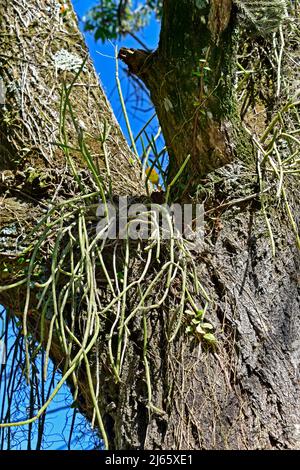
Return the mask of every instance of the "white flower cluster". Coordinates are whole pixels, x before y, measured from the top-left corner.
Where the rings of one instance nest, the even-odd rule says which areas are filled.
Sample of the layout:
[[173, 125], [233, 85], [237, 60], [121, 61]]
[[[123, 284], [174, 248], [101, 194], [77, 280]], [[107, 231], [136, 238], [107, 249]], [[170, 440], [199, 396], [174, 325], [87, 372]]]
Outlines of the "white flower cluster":
[[[78, 72], [82, 66], [83, 62], [83, 59], [79, 56], [75, 54], [71, 53], [65, 49], [60, 49], [62, 50], [57, 51], [53, 57], [56, 69], [62, 70], [66, 70], [72, 72]], [[83, 71], [86, 71], [86, 68], [84, 66]]]

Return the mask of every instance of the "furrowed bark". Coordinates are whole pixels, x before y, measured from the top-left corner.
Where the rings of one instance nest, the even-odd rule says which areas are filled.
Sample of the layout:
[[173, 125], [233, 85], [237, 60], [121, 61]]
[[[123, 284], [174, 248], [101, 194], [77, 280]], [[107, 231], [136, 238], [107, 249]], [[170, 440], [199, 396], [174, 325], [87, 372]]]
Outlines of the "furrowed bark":
[[[2, 180], [14, 178], [17, 166], [20, 180], [25, 180], [31, 171], [31, 179], [37, 184], [39, 168], [47, 168], [47, 175], [43, 175], [44, 188], [50, 179], [54, 183], [60, 181], [66, 159], [58, 144], [62, 141], [61, 131], [66, 132], [70, 147], [78, 147], [78, 132], [85, 134], [86, 142], [101, 172], [105, 175], [105, 160], [101, 139], [106, 128], [106, 143], [111, 171], [112, 186], [115, 192], [132, 193], [141, 191], [139, 184], [134, 187], [135, 182], [139, 180], [139, 172], [128, 156], [128, 147], [105, 96], [99, 85], [99, 80], [92, 63], [82, 36], [78, 29], [77, 19], [69, 2], [66, 16], [61, 16], [59, 2], [46, 0], [37, 5], [22, 1], [17, 4], [11, 0], [1, 0], [0, 74], [6, 89], [6, 103], [1, 108], [1, 162]], [[62, 130], [61, 114], [61, 97], [65, 87], [69, 87], [82, 66], [82, 69], [74, 83], [70, 98], [76, 122], [72, 122], [69, 111], [67, 113], [66, 128]], [[71, 150], [70, 155], [80, 169], [86, 164], [80, 160], [79, 152]], [[31, 181], [27, 181], [28, 188]]]
[[[6, 308], [9, 315], [16, 315], [22, 320], [27, 290], [26, 283], [7, 290], [1, 288], [23, 279], [28, 267], [22, 254], [25, 248], [30, 254], [35, 246], [28, 246], [21, 241], [29, 234], [52, 207], [81, 194], [72, 166], [85, 192], [96, 192], [100, 189], [92, 181], [91, 173], [78, 148], [83, 139], [101, 178], [106, 192], [110, 189], [112, 195], [141, 195], [145, 191], [140, 176], [140, 166], [130, 150], [115, 118], [109, 103], [101, 87], [82, 35], [79, 30], [77, 19], [70, 2], [64, 2], [67, 6], [65, 15], [60, 13], [61, 4], [55, 0], [29, 1], [0, 0], [0, 77], [5, 88], [5, 103], [0, 105], [0, 304]], [[28, 329], [37, 341], [41, 340], [41, 311], [36, 309], [38, 291], [32, 282], [27, 322]], [[79, 395], [83, 397], [81, 401], [81, 410], [92, 420], [93, 406], [87, 390], [86, 376], [83, 369], [79, 374]], [[55, 331], [50, 353], [55, 365], [63, 369], [66, 358], [60, 347], [57, 333]], [[42, 271], [49, 273], [53, 254], [51, 248], [44, 256]], [[49, 321], [45, 321], [43, 346], [46, 346], [49, 329]], [[73, 85], [68, 100], [73, 113], [73, 120], [65, 96]], [[97, 204], [90, 210], [96, 215]]]
[[[60, 16], [60, 4], [53, 0], [46, 0], [42, 2], [15, 2], [11, 0], [0, 0], [0, 74], [6, 90], [5, 105], [0, 107], [0, 190], [2, 195], [0, 229], [5, 228], [2, 236], [1, 257], [3, 264], [10, 255], [15, 256], [15, 239], [24, 223], [28, 233], [44, 211], [49, 210], [49, 201], [75, 195], [76, 179], [71, 169], [70, 160], [74, 162], [84, 186], [88, 167], [78, 151], [79, 143], [78, 135], [83, 134], [88, 150], [108, 188], [110, 182], [113, 194], [141, 194], [140, 171], [135, 159], [132, 155], [116, 121], [109, 104], [99, 84], [99, 80], [78, 27], [77, 19], [69, 2], [67, 16]], [[85, 60], [85, 66], [75, 81], [69, 99], [75, 118], [74, 124], [67, 109], [64, 129], [62, 129], [62, 107], [67, 107], [65, 98], [61, 97], [74, 80]], [[69, 163], [62, 148], [65, 143], [69, 148]], [[108, 181], [105, 159], [106, 152], [111, 176]]]
[[122, 48], [118, 56], [129, 66], [130, 71], [136, 74], [148, 87], [162, 128], [170, 158], [169, 179], [176, 174], [189, 154], [191, 159], [186, 172], [188, 183], [191, 187], [209, 172], [230, 162], [237, 157], [243, 160], [251, 160], [253, 149], [242, 127], [234, 96], [233, 78], [236, 66], [236, 57], [237, 37], [233, 30], [234, 16], [231, 0], [214, 1], [178, 0], [165, 0], [164, 5], [161, 33], [158, 49], [150, 54], [144, 51]]

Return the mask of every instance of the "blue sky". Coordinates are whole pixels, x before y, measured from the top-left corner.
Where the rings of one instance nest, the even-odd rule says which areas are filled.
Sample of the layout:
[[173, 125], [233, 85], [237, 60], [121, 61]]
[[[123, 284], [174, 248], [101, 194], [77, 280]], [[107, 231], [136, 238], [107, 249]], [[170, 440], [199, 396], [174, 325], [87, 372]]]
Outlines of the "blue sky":
[[[126, 136], [127, 131], [120, 107], [118, 94], [116, 90], [115, 73], [114, 44], [95, 43], [92, 34], [86, 34], [86, 41], [97, 72], [99, 73], [102, 85], [110, 101], [116, 116]], [[74, 410], [67, 407], [72, 404], [72, 397], [66, 385], [60, 391], [48, 409], [47, 422], [46, 443], [44, 449], [67, 449], [66, 441], [71, 424]], [[74, 435], [71, 449], [93, 449], [93, 435], [90, 425], [80, 415], [76, 417], [77, 431]], [[134, 136], [136, 135], [153, 114], [153, 108], [146, 111], [140, 109], [136, 110], [136, 97], [134, 93], [128, 101], [128, 112]], [[153, 18], [151, 22], [143, 32], [139, 33], [141, 38], [147, 45], [148, 49], [155, 49], [158, 43], [160, 24]], [[89, 8], [98, 3], [94, 1], [74, 0], [73, 5], [80, 19], [84, 16]], [[15, 439], [16, 443], [15, 450], [27, 448], [26, 438], [28, 426], [16, 429]], [[123, 72], [124, 64], [119, 64], [121, 81], [124, 97], [127, 98], [133, 91], [129, 83], [127, 75]], [[139, 44], [129, 36], [117, 42], [118, 47], [122, 46], [140, 48]], [[24, 419], [26, 403], [28, 393], [21, 391], [19, 396], [24, 400], [24, 408], [20, 408], [20, 414], [17, 419]], [[0, 405], [4, 398], [5, 378], [0, 384]], [[5, 314], [0, 305], [0, 339]], [[8, 350], [13, 347], [14, 341], [13, 332], [10, 330], [10, 338], [8, 342]], [[157, 130], [157, 121], [153, 120], [150, 132], [155, 134]], [[33, 432], [32, 448], [34, 449], [36, 437]], [[46, 390], [50, 385], [49, 378], [45, 385]], [[11, 356], [8, 357], [8, 365], [11, 360]], [[145, 107], [150, 108], [149, 102]], [[51, 366], [48, 374], [51, 375]], [[58, 375], [55, 380], [59, 380]]]
[[[121, 111], [118, 94], [116, 89], [115, 74], [115, 69], [114, 48], [113, 44], [99, 42], [95, 43], [92, 34], [85, 34], [86, 41], [92, 58], [104, 89], [110, 101], [117, 118], [121, 125], [123, 132], [127, 137], [127, 132], [124, 119]], [[132, 97], [129, 103], [128, 112], [130, 118], [133, 134], [136, 135], [151, 116], [153, 111], [144, 112], [133, 109], [135, 105], [135, 101]], [[159, 22], [153, 18], [148, 27], [138, 34], [149, 49], [155, 49], [158, 43], [160, 27]], [[89, 8], [97, 4], [95, 1], [74, 0], [73, 3], [75, 10], [79, 18], [83, 18]], [[128, 91], [129, 83], [127, 75], [123, 71], [125, 65], [119, 62], [120, 76], [123, 92], [125, 99], [132, 89]], [[141, 46], [132, 38], [129, 36], [120, 40], [115, 44], [119, 47], [127, 47], [140, 48]], [[156, 120], [152, 129], [154, 134], [157, 127]]]
[[[9, 410], [13, 422], [28, 419], [29, 389], [26, 385], [24, 378], [20, 380], [22, 373], [22, 364], [24, 364], [24, 352], [21, 356], [19, 352], [22, 347], [21, 341], [16, 341], [16, 330], [11, 323], [8, 330], [6, 354], [6, 368], [2, 369], [0, 360], [0, 412], [5, 416], [8, 410], [7, 406], [9, 397], [13, 397]], [[63, 386], [48, 408], [45, 428], [43, 450], [52, 450], [67, 449], [70, 430], [75, 410], [71, 407], [73, 399], [67, 386]], [[74, 422], [76, 431], [72, 435], [70, 449], [92, 449], [99, 443], [99, 439], [94, 434], [89, 423], [77, 411]], [[10, 450], [26, 450], [28, 446], [28, 435], [29, 427], [27, 425], [9, 429], [0, 429], [0, 445], [4, 436], [3, 450], [7, 450], [8, 445]], [[51, 390], [51, 393], [60, 379], [60, 374], [56, 373], [50, 360], [46, 382], [43, 387], [45, 398]], [[39, 384], [39, 394], [41, 394], [42, 353], [36, 357], [36, 379]], [[0, 339], [4, 340], [6, 317], [4, 309], [0, 305]], [[30, 436], [31, 449], [36, 450], [38, 422], [35, 422]], [[35, 412], [39, 407], [35, 400]], [[10, 443], [8, 443], [8, 433], [10, 433]], [[53, 383], [53, 374], [55, 374]]]

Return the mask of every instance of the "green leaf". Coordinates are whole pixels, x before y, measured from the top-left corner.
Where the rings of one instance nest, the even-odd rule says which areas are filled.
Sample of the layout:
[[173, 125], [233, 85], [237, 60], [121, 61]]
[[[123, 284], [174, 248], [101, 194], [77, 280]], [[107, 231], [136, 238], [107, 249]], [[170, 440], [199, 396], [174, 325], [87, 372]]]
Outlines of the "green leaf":
[[213, 344], [217, 342], [217, 341], [214, 335], [210, 333], [206, 333], [203, 337], [206, 341]]
[[200, 309], [198, 311], [197, 309], [196, 316], [198, 318], [202, 318], [204, 314], [204, 310]]
[[208, 330], [213, 330], [214, 328], [212, 324], [211, 326], [211, 324], [207, 322], [208, 323], [202, 323], [202, 328]]
[[193, 317], [195, 316], [195, 312], [189, 309], [188, 308], [185, 312], [185, 314]]
[[201, 324], [198, 324], [197, 328], [196, 326], [196, 332], [199, 334], [205, 334], [205, 330], [203, 330]]

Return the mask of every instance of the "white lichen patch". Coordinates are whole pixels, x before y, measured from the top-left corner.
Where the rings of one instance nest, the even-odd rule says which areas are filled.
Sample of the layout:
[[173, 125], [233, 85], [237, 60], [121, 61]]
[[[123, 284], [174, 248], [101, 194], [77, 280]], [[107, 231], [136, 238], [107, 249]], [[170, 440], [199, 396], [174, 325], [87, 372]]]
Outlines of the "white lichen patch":
[[[60, 49], [62, 50], [57, 51], [55, 55], [54, 54], [53, 59], [55, 66], [55, 68], [59, 70], [63, 70], [73, 72], [78, 72], [82, 66], [83, 62], [83, 59], [78, 55], [71, 53], [64, 49]], [[83, 71], [87, 71], [85, 67], [83, 67]]]
[[204, 0], [196, 0], [195, 4], [196, 8], [200, 9], [205, 7], [206, 1]]
[[0, 77], [0, 105], [5, 105], [5, 101], [6, 89], [4, 82], [1, 76]]
[[16, 224], [14, 224], [8, 227], [5, 227], [1, 229], [1, 235], [12, 236], [17, 234], [17, 228]]
[[47, 8], [49, 11], [54, 10], [54, 12], [55, 16], [59, 16], [61, 8], [61, 4], [58, 2], [56, 1], [51, 5], [52, 6]]
[[6, 94], [9, 94], [13, 96], [17, 106], [21, 107], [22, 103], [22, 85], [20, 80], [17, 80], [6, 83], [6, 90], [5, 88]]
[[166, 111], [168, 112], [172, 110], [173, 110], [173, 105], [171, 101], [170, 101], [168, 97], [165, 97], [163, 103]]

